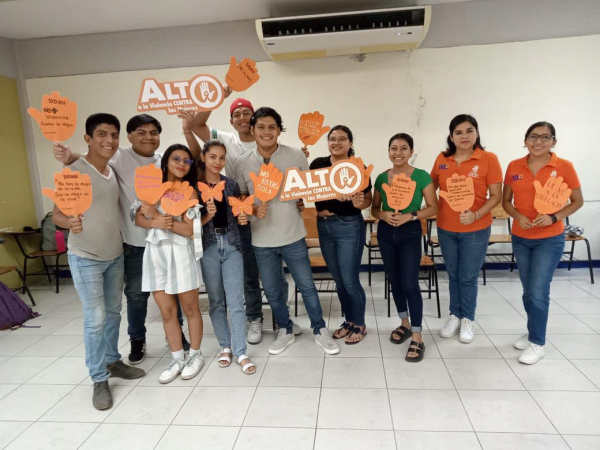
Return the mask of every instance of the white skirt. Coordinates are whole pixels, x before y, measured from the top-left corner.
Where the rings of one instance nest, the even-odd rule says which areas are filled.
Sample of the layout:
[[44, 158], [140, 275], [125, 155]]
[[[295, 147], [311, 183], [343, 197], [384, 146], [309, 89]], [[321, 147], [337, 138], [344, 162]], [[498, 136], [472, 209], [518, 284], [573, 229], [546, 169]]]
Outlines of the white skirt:
[[166, 239], [156, 244], [147, 242], [144, 254], [143, 261], [142, 292], [164, 291], [168, 294], [178, 294], [197, 289], [202, 285], [202, 277], [199, 262], [195, 260], [194, 245], [191, 239], [188, 245], [174, 245], [170, 240]]

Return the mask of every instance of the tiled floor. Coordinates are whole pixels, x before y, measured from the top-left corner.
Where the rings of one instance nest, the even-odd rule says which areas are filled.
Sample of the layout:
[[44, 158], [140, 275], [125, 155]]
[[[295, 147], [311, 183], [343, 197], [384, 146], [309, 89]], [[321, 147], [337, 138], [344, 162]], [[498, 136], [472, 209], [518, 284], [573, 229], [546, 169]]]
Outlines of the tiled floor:
[[[204, 315], [205, 331], [203, 350], [207, 362], [199, 377], [162, 386], [156, 379], [169, 360], [158, 309], [151, 300], [148, 317], [148, 357], [142, 366], [149, 374], [136, 381], [110, 380], [116, 405], [107, 412], [96, 411], [91, 404], [91, 385], [84, 362], [82, 310], [73, 287], [65, 284], [57, 296], [49, 287], [33, 290], [43, 316], [31, 322], [42, 327], [0, 332], [0, 448], [53, 449], [168, 449], [191, 445], [203, 449], [262, 449], [270, 447], [297, 449], [360, 448], [373, 449], [600, 449], [600, 285], [590, 285], [587, 270], [558, 270], [553, 283], [546, 358], [533, 367], [520, 365], [511, 342], [526, 329], [517, 273], [488, 271], [488, 285], [480, 288], [475, 341], [468, 345], [438, 337], [444, 319], [437, 319], [433, 300], [425, 299], [425, 360], [417, 365], [404, 362], [406, 344], [399, 347], [389, 342], [389, 332], [399, 324], [399, 319], [387, 317], [382, 274], [376, 274], [368, 293], [367, 317], [368, 337], [358, 346], [342, 346], [340, 355], [326, 356], [313, 342], [306, 313], [301, 304], [298, 320], [304, 332], [287, 351], [277, 357], [267, 354], [274, 332], [268, 331], [262, 343], [247, 350], [259, 367], [256, 376], [245, 376], [234, 363], [229, 369], [218, 369], [214, 356], [218, 348], [208, 315]], [[334, 294], [322, 294], [322, 307], [332, 329], [341, 323], [340, 305]], [[447, 312], [448, 298], [445, 274], [441, 273], [442, 310]], [[128, 346], [125, 317], [121, 327], [122, 352], [126, 357]], [[267, 307], [265, 330], [270, 329], [271, 318]], [[203, 296], [201, 303], [206, 313], [207, 301]]]

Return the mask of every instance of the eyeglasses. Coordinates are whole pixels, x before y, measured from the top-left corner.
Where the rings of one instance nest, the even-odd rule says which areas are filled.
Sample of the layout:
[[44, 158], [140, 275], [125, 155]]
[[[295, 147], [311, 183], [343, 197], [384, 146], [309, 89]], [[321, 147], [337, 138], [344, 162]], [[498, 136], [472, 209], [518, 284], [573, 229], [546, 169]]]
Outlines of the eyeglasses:
[[348, 141], [349, 139], [346, 137], [341, 137], [337, 138], [333, 137], [328, 139], [328, 142], [333, 143], [340, 143], [342, 144]]
[[553, 135], [547, 134], [540, 135], [534, 134], [529, 134], [531, 135], [527, 136], [527, 140], [530, 142], [536, 142], [538, 139], [542, 139], [540, 140], [545, 143], [550, 141], [555, 138], [554, 137]]
[[170, 159], [176, 163], [179, 164], [183, 162], [186, 165], [191, 166], [193, 162], [193, 160], [188, 158], [183, 158], [179, 156], [172, 156]]

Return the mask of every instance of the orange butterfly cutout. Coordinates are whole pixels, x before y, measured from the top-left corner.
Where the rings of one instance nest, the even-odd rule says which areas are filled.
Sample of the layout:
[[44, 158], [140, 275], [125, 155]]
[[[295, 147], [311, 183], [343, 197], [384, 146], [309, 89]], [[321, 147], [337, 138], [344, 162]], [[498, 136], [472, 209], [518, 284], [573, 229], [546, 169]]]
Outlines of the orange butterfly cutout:
[[251, 195], [246, 198], [247, 199], [241, 200], [235, 197], [228, 197], [229, 204], [231, 205], [234, 216], [239, 216], [242, 212], [248, 215], [252, 215], [254, 201], [255, 197], [254, 195]]
[[223, 191], [225, 187], [225, 182], [226, 181], [222, 180], [213, 187], [212, 188], [207, 184], [202, 182], [198, 182], [198, 187], [201, 193], [202, 200], [205, 202], [209, 201], [210, 199], [214, 199], [220, 202], [223, 200]]

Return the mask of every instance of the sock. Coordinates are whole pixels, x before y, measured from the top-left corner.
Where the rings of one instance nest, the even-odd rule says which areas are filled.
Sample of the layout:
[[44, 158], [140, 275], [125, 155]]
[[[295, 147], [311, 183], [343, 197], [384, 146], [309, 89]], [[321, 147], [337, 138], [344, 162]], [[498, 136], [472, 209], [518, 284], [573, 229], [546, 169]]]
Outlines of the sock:
[[173, 352], [171, 352], [174, 359], [176, 360], [182, 365], [184, 364], [185, 358], [183, 349], [180, 349], [180, 350]]
[[195, 354], [199, 355], [197, 356], [202, 356], [202, 352], [201, 349], [197, 349], [190, 348], [189, 355], [191, 356]]

